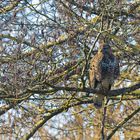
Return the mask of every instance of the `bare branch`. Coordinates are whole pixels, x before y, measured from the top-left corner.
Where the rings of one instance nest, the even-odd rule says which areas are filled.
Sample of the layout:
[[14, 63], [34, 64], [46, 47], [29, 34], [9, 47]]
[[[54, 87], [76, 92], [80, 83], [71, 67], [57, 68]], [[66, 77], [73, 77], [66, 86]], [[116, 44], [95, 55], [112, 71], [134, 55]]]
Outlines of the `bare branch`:
[[4, 7], [0, 7], [0, 14], [4, 14], [12, 10], [16, 7], [17, 7], [20, 2], [20, 0], [16, 0], [14, 1], [10, 1], [12, 2], [8, 5]]
[[74, 103], [72, 103], [66, 106], [65, 105], [60, 108], [53, 110], [49, 112], [46, 112], [46, 115], [44, 115], [43, 119], [42, 119], [36, 123], [32, 129], [29, 133], [24, 135], [21, 139], [22, 140], [27, 140], [31, 138], [39, 128], [43, 126], [46, 122], [54, 116], [55, 116], [66, 110], [67, 110], [72, 107], [75, 106], [83, 104], [86, 104], [93, 103], [93, 100], [83, 100], [85, 101], [81, 101]]
[[117, 130], [119, 129], [126, 123], [135, 115], [140, 111], [140, 107], [139, 107], [129, 115], [121, 122], [115, 127], [109, 135], [108, 134], [107, 140], [110, 140]]

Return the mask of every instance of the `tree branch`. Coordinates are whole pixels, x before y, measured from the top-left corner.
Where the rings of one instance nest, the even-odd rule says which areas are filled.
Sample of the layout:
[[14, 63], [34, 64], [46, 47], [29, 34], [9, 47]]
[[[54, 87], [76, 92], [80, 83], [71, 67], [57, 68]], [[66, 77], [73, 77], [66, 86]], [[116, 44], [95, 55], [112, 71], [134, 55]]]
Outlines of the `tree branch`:
[[[109, 96], [115, 96], [122, 95], [126, 93], [128, 93], [140, 88], [140, 83], [134, 85], [133, 86], [119, 89], [109, 91], [108, 93], [103, 93], [103, 95], [111, 97]], [[94, 94], [97, 93], [98, 90], [93, 89], [89, 88], [83, 88], [85, 89], [81, 88], [69, 87], [63, 87], [53, 86], [48, 84], [48, 86], [49, 86], [58, 91], [61, 90], [70, 91], [81, 92], [85, 92]]]
[[105, 127], [106, 115], [107, 109], [107, 105], [109, 101], [109, 99], [107, 99], [105, 105], [105, 107], [103, 109], [103, 114], [102, 118], [103, 116], [102, 120], [101, 124], [102, 122], [101, 131], [101, 140], [104, 140], [105, 138], [105, 132], [104, 131]]
[[128, 116], [120, 123], [115, 127], [109, 135], [108, 134], [107, 140], [110, 140], [111, 138], [119, 128], [120, 128], [126, 123], [136, 114], [140, 111], [140, 107], [137, 108], [137, 109]]
[[0, 14], [4, 14], [12, 10], [16, 7], [17, 7], [20, 1], [21, 0], [14, 0], [16, 1], [12, 1], [9, 5], [6, 6], [1, 8], [0, 6]]
[[[46, 84], [47, 86], [52, 88], [53, 89], [45, 90], [39, 90], [35, 89], [36, 86], [32, 88], [26, 90], [26, 97], [28, 92], [29, 93], [32, 95], [35, 94], [44, 94], [49, 93], [55, 91], [55, 92], [58, 91], [62, 90], [67, 91], [82, 92], [90, 93], [92, 94], [96, 94], [94, 93], [98, 94], [98, 90], [89, 88], [84, 88], [68, 87], [59, 87], [51, 85], [47, 83]], [[126, 93], [129, 93], [136, 90], [140, 88], [140, 83], [134, 85], [133, 86], [119, 89], [109, 91], [108, 93], [103, 93], [103, 95], [110, 97], [114, 96], [123, 95]], [[1, 95], [0, 97], [1, 99], [8, 98], [6, 99], [11, 98], [15, 98], [17, 99], [24, 98], [25, 94], [25, 90], [22, 94], [16, 95]]]
[[42, 127], [46, 122], [54, 116], [55, 116], [68, 109], [74, 106], [81, 105], [82, 104], [86, 104], [93, 103], [93, 100], [83, 100], [85, 101], [81, 101], [74, 103], [72, 103], [66, 106], [65, 105], [60, 108], [56, 109], [50, 113], [48, 112], [49, 113], [45, 112], [47, 113], [44, 117], [44, 118], [37, 122], [29, 133], [25, 135], [20, 139], [23, 140], [28, 140], [34, 135], [37, 130], [38, 132], [38, 129]]
[[[44, 49], [48, 49], [55, 45], [55, 46], [58, 45], [63, 44], [65, 42], [74, 38], [79, 34], [81, 34], [85, 32], [86, 30], [87, 32], [87, 28], [91, 27], [90, 26], [86, 26], [85, 28], [84, 26], [84, 29], [80, 27], [73, 33], [71, 34], [69, 34], [64, 37], [64, 35], [62, 35], [55, 41], [48, 42], [47, 44], [42, 44], [39, 46], [35, 46], [31, 44], [31, 43], [18, 38], [14, 37], [9, 34], [8, 35], [0, 34], [0, 38], [7, 38], [12, 40], [18, 43], [22, 43], [33, 48], [32, 50], [27, 52], [23, 52], [23, 53], [19, 55], [21, 56], [17, 59], [17, 58], [16, 56], [16, 60], [20, 60], [21, 59], [25, 58], [33, 54], [38, 53], [38, 50], [42, 50], [43, 51]], [[0, 62], [5, 63], [15, 60], [15, 58], [13, 57], [5, 57], [7, 58], [2, 58], [0, 61]]]
[[[132, 6], [131, 4], [128, 11], [123, 9], [120, 11], [114, 11], [114, 17], [113, 16], [109, 16], [110, 19], [113, 19], [115, 17], [119, 17], [121, 15], [119, 14], [124, 15], [130, 17], [134, 17], [135, 15], [134, 16], [133, 12], [136, 8], [140, 6], [140, 2], [135, 2]], [[100, 15], [101, 11], [102, 10], [98, 10], [94, 8], [92, 8], [89, 6], [81, 5], [77, 3], [73, 0], [68, 0], [66, 1], [80, 9], [82, 9], [87, 12], [92, 13], [90, 14]]]

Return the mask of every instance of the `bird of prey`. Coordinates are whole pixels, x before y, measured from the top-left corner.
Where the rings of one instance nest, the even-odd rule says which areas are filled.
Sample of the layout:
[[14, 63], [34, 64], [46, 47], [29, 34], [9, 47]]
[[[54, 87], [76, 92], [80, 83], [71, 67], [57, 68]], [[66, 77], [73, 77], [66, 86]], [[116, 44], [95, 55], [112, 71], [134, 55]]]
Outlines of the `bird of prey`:
[[91, 88], [97, 89], [97, 91], [98, 91], [94, 97], [93, 102], [94, 102], [94, 106], [98, 109], [102, 107], [104, 99], [104, 94], [107, 94], [111, 88], [112, 84], [113, 84], [115, 79], [118, 77], [120, 72], [119, 63], [118, 59], [113, 55], [112, 51], [111, 46], [107, 44], [104, 44], [100, 46], [100, 48], [95, 56], [91, 59], [90, 63], [89, 78], [89, 83]]

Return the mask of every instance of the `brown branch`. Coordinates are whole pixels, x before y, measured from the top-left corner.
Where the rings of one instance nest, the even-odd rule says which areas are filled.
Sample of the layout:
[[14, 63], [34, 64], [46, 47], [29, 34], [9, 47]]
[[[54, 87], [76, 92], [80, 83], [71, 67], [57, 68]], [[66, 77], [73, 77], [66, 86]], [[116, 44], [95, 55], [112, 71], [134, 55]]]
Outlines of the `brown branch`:
[[[82, 29], [79, 27], [74, 33], [70, 34], [69, 33], [66, 37], [62, 37], [63, 35], [59, 37], [58, 38], [56, 41], [52, 41], [47, 43], [48, 44], [42, 44], [39, 46], [38, 47], [31, 44], [30, 42], [24, 41], [23, 40], [12, 36], [8, 34], [9, 35], [0, 34], [0, 38], [7, 38], [12, 40], [18, 43], [22, 43], [33, 48], [32, 50], [27, 52], [23, 52], [21, 53], [19, 58], [16, 57], [16, 61], [24, 58], [28, 57], [34, 53], [34, 54], [39, 52], [38, 51], [38, 50], [42, 51], [43, 53], [44, 49], [48, 49], [54, 46], [54, 45], [56, 46], [64, 43], [69, 40], [69, 41], [74, 38], [79, 34], [85, 33], [85, 31], [87, 31], [90, 26], [88, 26], [86, 27], [83, 29]], [[2, 63], [6, 63], [15, 60], [14, 56], [13, 58], [11, 57], [5, 57], [1, 59], [0, 62]]]
[[[133, 85], [134, 86], [119, 89], [113, 90], [111, 90], [111, 91], [107, 93], [103, 93], [103, 95], [111, 97], [109, 96], [115, 96], [122, 95], [126, 93], [128, 93], [140, 88], [140, 83], [137, 84]], [[85, 92], [94, 94], [97, 93], [98, 90], [93, 89], [89, 88], [83, 88], [85, 89], [81, 88], [69, 87], [59, 87], [53, 86], [48, 84], [48, 86], [49, 86], [56, 90], [57, 91], [61, 90], [70, 91], [81, 92]]]
[[109, 101], [109, 99], [107, 99], [105, 105], [105, 107], [103, 109], [103, 114], [102, 118], [103, 116], [102, 120], [101, 124], [102, 122], [101, 131], [101, 140], [104, 140], [105, 139], [105, 135], [104, 131], [105, 127], [106, 113], [107, 109], [107, 105]]
[[93, 103], [93, 102], [92, 98], [91, 100], [87, 100], [81, 101], [74, 103], [72, 103], [66, 106], [65, 105], [60, 108], [56, 109], [50, 113], [48, 112], [49, 113], [45, 112], [47, 113], [44, 117], [44, 118], [37, 122], [29, 133], [25, 135], [20, 139], [23, 140], [29, 140], [38, 130], [40, 128], [49, 120], [54, 116], [55, 116], [66, 110], [67, 110], [72, 107], [75, 106], [81, 105], [82, 104], [86, 104]]
[[[123, 9], [120, 11], [114, 11], [114, 17], [113, 16], [111, 16], [113, 17], [109, 16], [110, 19], [115, 19], [113, 18], [115, 17], [119, 17], [120, 15], [123, 16], [124, 15], [128, 17], [134, 17], [135, 19], [135, 15], [133, 13], [134, 10], [140, 6], [140, 2], [138, 2], [134, 3], [132, 6], [131, 4], [128, 11], [127, 11]], [[78, 4], [78, 3], [73, 0], [68, 0], [66, 1], [80, 9], [84, 9], [83, 10], [90, 13], [91, 14], [100, 15], [101, 11], [102, 10], [97, 10], [96, 8], [92, 8], [88, 6]]]
[[0, 107], [0, 116], [4, 114], [9, 110], [13, 108], [17, 105], [23, 101], [18, 101], [18, 102], [4, 106]]
[[0, 7], [0, 14], [4, 14], [12, 10], [16, 7], [17, 7], [20, 1], [21, 0], [16, 0], [14, 1], [10, 1], [12, 2], [8, 5], [4, 7]]
[[18, 43], [22, 43], [26, 45], [31, 47], [35, 48], [37, 47], [33, 45], [29, 42], [23, 40], [23, 38], [17, 38], [13, 36], [12, 36], [9, 34], [0, 34], [0, 38], [6, 38], [14, 41]]
[[140, 111], [140, 107], [139, 106], [136, 110], [129, 115], [120, 123], [112, 130], [112, 132], [108, 135], [107, 140], [110, 140], [117, 130], [119, 129], [126, 123], [135, 115]]
[[[50, 87], [53, 89], [45, 90], [38, 90], [37, 91], [36, 86], [32, 88], [28, 89], [21, 94], [17, 95], [1, 95], [0, 98], [3, 99], [5, 98], [3, 97], [10, 98], [15, 98], [17, 99], [24, 98], [24, 95], [28, 96], [27, 95], [27, 93], [38, 94], [45, 94], [50, 92], [54, 92], [62, 90], [67, 91], [82, 92], [90, 93], [92, 94], [96, 94], [94, 93], [98, 94], [98, 90], [89, 88], [84, 88], [68, 87], [59, 87], [51, 85], [47, 83], [43, 83], [47, 85], [46, 86]], [[103, 93], [103, 95], [110, 97], [114, 96], [123, 95], [127, 93], [129, 93], [136, 90], [140, 88], [140, 83], [136, 84], [130, 87], [122, 88], [121, 89], [111, 90], [111, 91], [107, 93]], [[26, 91], [26, 95], [25, 93]]]
[[[33, 128], [30, 132], [30, 133], [25, 135], [22, 139], [23, 140], [27, 140], [33, 136], [37, 130], [41, 127], [50, 119], [54, 116], [55, 116], [64, 111], [70, 108], [71, 107], [76, 106], [82, 104], [93, 103], [93, 100], [91, 100], [87, 99], [87, 100], [80, 101], [75, 103], [70, 104], [66, 106], [62, 106], [62, 107], [55, 110], [50, 113], [48, 111], [48, 114], [41, 120], [36, 124], [35, 123], [35, 127], [33, 127]], [[117, 95], [114, 93], [117, 91], [118, 91], [117, 94], [118, 92], [120, 96], [121, 92], [123, 95], [126, 91], [129, 92], [130, 92], [140, 87], [140, 83], [138, 84], [137, 84], [128, 88], [124, 88], [116, 90], [110, 91], [111, 94], [111, 91], [113, 96]], [[79, 92], [80, 90], [81, 92], [88, 91], [94, 91], [94, 92], [97, 90], [90, 89], [86, 89], [88, 88], [84, 89], [77, 88], [65, 87], [54, 87], [54, 86], [52, 87], [56, 89], [54, 90], [60, 90], [75, 91]], [[125, 119], [125, 122], [120, 123], [122, 124], [121, 126], [120, 124], [117, 128], [117, 130], [115, 128], [114, 132], [115, 131], [114, 133], [127, 121], [127, 119], [129, 120], [131, 118], [140, 110], [140, 107], [139, 110], [137, 110]]]

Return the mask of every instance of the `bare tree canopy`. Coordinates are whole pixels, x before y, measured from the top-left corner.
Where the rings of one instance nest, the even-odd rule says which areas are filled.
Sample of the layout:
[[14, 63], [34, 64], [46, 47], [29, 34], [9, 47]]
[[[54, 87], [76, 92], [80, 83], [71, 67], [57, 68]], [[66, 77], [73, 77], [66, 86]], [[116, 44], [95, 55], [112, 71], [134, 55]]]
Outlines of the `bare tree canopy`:
[[[9, 140], [14, 140], [18, 139], [25, 140], [31, 139], [38, 140], [101, 140], [123, 140], [131, 140], [140, 139], [140, 49], [140, 0], [48, 0], [1, 0], [0, 3], [0, 117], [0, 139]], [[93, 99], [98, 90], [89, 87], [89, 65], [90, 61], [96, 54], [101, 44], [106, 43], [110, 45], [114, 55], [119, 60], [120, 68], [120, 75], [113, 85], [108, 94], [103, 93], [106, 98], [104, 105], [101, 109], [96, 109], [93, 105]]]

